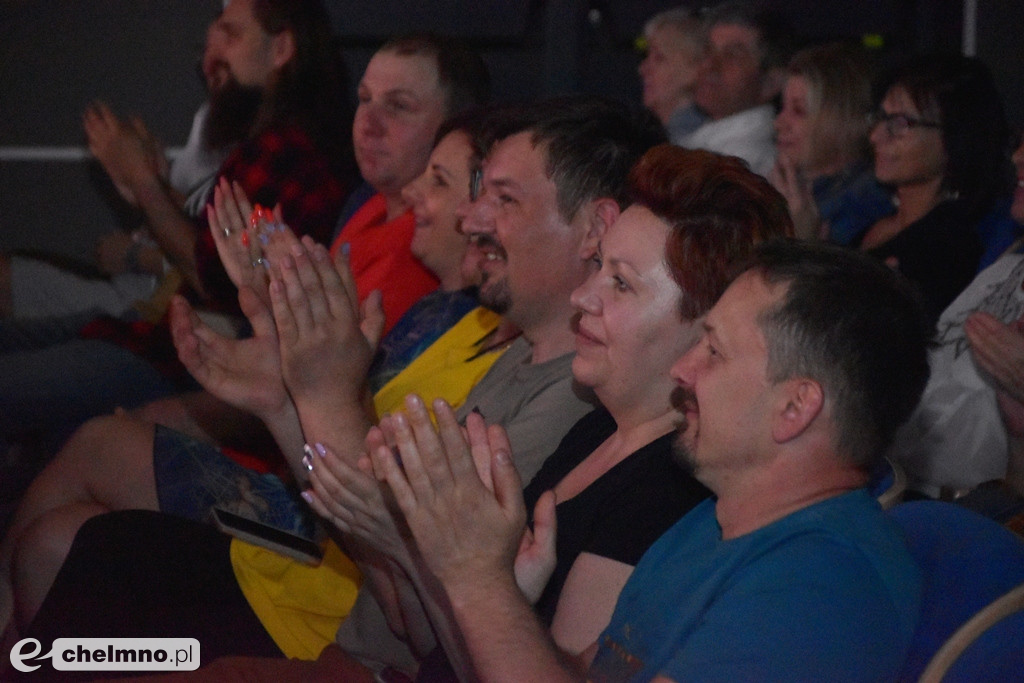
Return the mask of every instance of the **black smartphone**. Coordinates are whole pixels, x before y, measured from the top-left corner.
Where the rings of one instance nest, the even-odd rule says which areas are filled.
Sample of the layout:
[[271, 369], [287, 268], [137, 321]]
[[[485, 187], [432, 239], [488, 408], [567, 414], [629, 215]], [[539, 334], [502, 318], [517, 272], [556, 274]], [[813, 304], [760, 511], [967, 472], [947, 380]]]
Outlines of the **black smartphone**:
[[311, 540], [236, 514], [215, 506], [212, 511], [214, 522], [218, 529], [241, 540], [264, 547], [312, 566], [319, 565], [323, 557], [323, 551], [319, 545]]

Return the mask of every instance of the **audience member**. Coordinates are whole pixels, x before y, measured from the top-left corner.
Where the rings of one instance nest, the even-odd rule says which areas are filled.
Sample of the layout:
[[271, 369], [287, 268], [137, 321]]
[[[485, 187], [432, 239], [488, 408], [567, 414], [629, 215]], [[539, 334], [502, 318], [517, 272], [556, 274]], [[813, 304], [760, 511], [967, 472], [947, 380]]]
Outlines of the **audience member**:
[[[572, 297], [580, 313], [573, 370], [576, 380], [593, 388], [603, 407], [576, 424], [523, 492], [528, 509], [553, 489], [559, 528], [555, 571], [533, 606], [559, 647], [575, 654], [593, 642], [610, 617], [615, 598], [645, 549], [681, 516], [707, 495], [707, 491], [670, 460], [671, 435], [682, 416], [672, 401], [674, 383], [667, 373], [672, 363], [693, 344], [703, 315], [727, 285], [733, 266], [748, 257], [755, 241], [790, 232], [783, 201], [762, 178], [750, 173], [737, 159], [665, 145], [650, 150], [630, 173], [631, 204], [600, 242], [599, 268]], [[344, 518], [344, 497], [352, 495], [343, 469], [336, 477], [333, 453], [315, 463], [312, 477], [318, 510], [330, 519], [329, 510]], [[431, 427], [421, 402], [410, 405], [410, 421], [418, 433]], [[440, 680], [435, 660], [429, 660], [419, 672], [420, 680]], [[382, 421], [382, 428], [400, 433], [411, 428], [407, 421]], [[536, 512], [537, 525], [550, 516], [551, 500], [543, 501]], [[449, 409], [435, 405], [443, 435]], [[369, 543], [380, 544], [380, 537], [367, 537]]]
[[[211, 28], [212, 67], [221, 86], [211, 92], [207, 133], [212, 146], [234, 137], [228, 131], [244, 131], [243, 139], [218, 171], [223, 177], [237, 181], [252, 201], [268, 206], [281, 205], [283, 215], [297, 232], [326, 240], [348, 188], [346, 151], [351, 149], [339, 131], [348, 129], [340, 61], [331, 38], [326, 10], [319, 2], [231, 0]], [[41, 431], [57, 442], [85, 419], [109, 412], [118, 406], [133, 407], [194, 385], [176, 361], [165, 324], [153, 326], [106, 319], [97, 321], [71, 338], [21, 340], [18, 350], [7, 349], [0, 359], [0, 438], [13, 439]], [[204, 305], [236, 311], [236, 291], [223, 270], [203, 211], [195, 222], [188, 219], [164, 185], [147, 167], [127, 172], [123, 181], [140, 204], [155, 241]]]
[[889, 78], [870, 138], [875, 154], [875, 175], [881, 183], [894, 186], [897, 206], [894, 215], [879, 220], [864, 234], [859, 246], [897, 269], [920, 287], [933, 321], [974, 278], [982, 251], [976, 225], [1007, 186], [1008, 174], [1005, 151], [1008, 129], [999, 95], [988, 69], [978, 60], [958, 55], [936, 55], [912, 58]]
[[[470, 194], [470, 178], [474, 165], [478, 169], [485, 146], [486, 121], [466, 116], [449, 122], [427, 169], [405, 192], [420, 223], [411, 248], [421, 255], [447, 290], [426, 296], [423, 305], [432, 315], [412, 311], [412, 320], [387, 337], [390, 353], [372, 368], [379, 382], [391, 379], [384, 394], [399, 403], [411, 378], [393, 378], [399, 365], [410, 362], [415, 349], [421, 351], [473, 308], [476, 299], [462, 291], [461, 254], [465, 252], [466, 238], [456, 231], [456, 208]], [[114, 416], [82, 429], [28, 492], [9, 531], [12, 541], [31, 523], [41, 549], [34, 548], [31, 536], [22, 540], [19, 566], [24, 568], [18, 590], [21, 611], [31, 613], [44, 595], [48, 581], [45, 561], [65, 529], [78, 517], [77, 505], [54, 505], [53, 492], [68, 488], [71, 474], [83, 476], [67, 463], [94, 461], [90, 475], [75, 485], [92, 489], [103, 480], [113, 480], [113, 472], [137, 471], [135, 461], [142, 453], [152, 463], [155, 449], [178, 454], [190, 453], [192, 458], [214, 463], [223, 458], [214, 444], [124, 416]], [[279, 375], [276, 346], [267, 349], [259, 316], [252, 316], [256, 337], [237, 342], [238, 368], [227, 368], [224, 359], [203, 357], [201, 345], [212, 342], [209, 331], [191, 332], [198, 320], [185, 324], [185, 332], [174, 329], [180, 346], [186, 336], [182, 356], [190, 370], [213, 394], [263, 419], [267, 414], [267, 405], [287, 401]], [[460, 358], [452, 378], [445, 377], [447, 358], [432, 368], [438, 393], [460, 402], [474, 382], [489, 368], [495, 357], [474, 346], [496, 329], [498, 316], [478, 313], [466, 315], [459, 334], [476, 358]], [[241, 230], [249, 208], [242, 196], [236, 207], [230, 189], [218, 196], [218, 210], [210, 216], [229, 273], [234, 273], [225, 240], [218, 237], [228, 224], [233, 232]], [[275, 249], [274, 262], [298, 243], [289, 230], [270, 231], [266, 249]], [[187, 303], [177, 302], [176, 320], [190, 319]], [[45, 523], [38, 523], [41, 500], [48, 504]], [[376, 404], [381, 414], [393, 408], [395, 401]], [[250, 227], [249, 242], [256, 243], [261, 235]], [[270, 360], [268, 371], [252, 361], [256, 359]], [[135, 483], [122, 481], [114, 487], [133, 488]], [[182, 470], [177, 476], [184, 481], [187, 473]], [[431, 204], [426, 206], [424, 185]], [[299, 530], [313, 533], [308, 525]], [[62, 517], [57, 509], [71, 513]]]
[[[532, 473], [589, 405], [577, 396], [569, 373], [575, 336], [569, 324], [573, 314], [568, 294], [583, 280], [589, 268], [579, 255], [592, 254], [606, 227], [618, 216], [626, 171], [650, 142], [658, 140], [658, 127], [651, 120], [636, 121], [619, 105], [577, 98], [540, 105], [493, 148], [484, 171], [484, 194], [463, 220], [464, 230], [481, 231], [475, 242], [483, 247], [481, 301], [503, 312], [522, 329], [522, 337], [515, 341], [470, 394], [460, 413], [462, 417], [474, 411], [506, 427], [525, 468]], [[301, 421], [300, 440], [325, 444], [355, 459], [369, 424], [353, 379], [366, 371], [356, 369], [367, 361], [366, 342], [338, 331], [339, 320], [318, 332], [318, 325], [296, 329], [285, 306], [298, 306], [296, 265], [308, 283], [311, 268], [324, 269], [324, 260], [300, 256], [294, 263], [270, 270], [286, 280], [271, 289], [278, 326], [284, 379]], [[366, 629], [363, 614], [380, 612], [368, 590], [361, 591], [354, 613], [342, 625], [339, 642], [379, 652], [386, 633]], [[395, 577], [366, 562], [350, 538], [344, 547], [373, 586], [388, 587]], [[311, 333], [321, 338], [309, 355], [321, 367], [317, 374], [299, 371], [298, 345]], [[143, 507], [167, 509], [155, 490]], [[190, 510], [171, 510], [194, 518], [206, 515], [189, 502]], [[247, 482], [263, 487], [256, 477], [240, 472]], [[293, 442], [281, 446], [287, 451], [295, 450]], [[248, 483], [236, 495], [247, 494]], [[426, 634], [408, 634], [413, 640]], [[307, 472], [300, 463], [297, 474]]]
[[786, 198], [799, 237], [828, 240], [845, 246], [850, 244], [879, 219], [894, 211], [889, 193], [880, 187], [868, 162], [868, 115], [872, 108], [871, 73], [867, 54], [861, 49], [840, 42], [805, 49], [797, 54], [790, 63], [782, 97], [782, 107], [775, 120], [776, 142], [779, 156], [769, 178]]
[[[590, 680], [887, 680], [898, 673], [916, 625], [921, 577], [897, 529], [863, 487], [869, 470], [902, 420], [911, 412], [927, 379], [928, 326], [918, 299], [898, 275], [857, 253], [796, 241], [767, 244], [709, 312], [702, 340], [671, 371], [683, 387], [686, 424], [679, 437], [680, 457], [715, 494], [674, 525], [643, 557], [624, 587], [608, 628], [578, 661]], [[436, 449], [420, 432], [397, 442], [402, 467], [388, 449], [373, 449], [374, 467], [383, 471], [426, 565], [440, 583], [476, 675], [485, 680], [584, 680], [539, 626], [524, 596], [527, 557], [521, 546], [526, 512], [517, 493], [519, 482], [506, 445], [491, 435], [471, 434], [470, 449], [491, 464], [482, 481], [465, 448]]]
[[[115, 229], [100, 239], [96, 250], [97, 266], [108, 278], [89, 277], [46, 260], [16, 256], [0, 256], [0, 314], [19, 319], [96, 312], [118, 315], [127, 313], [136, 301], [149, 298], [166, 268], [163, 257], [144, 224], [131, 234]], [[187, 142], [173, 161], [168, 161], [160, 144], [140, 119], [122, 120], [103, 102], [95, 102], [85, 110], [83, 124], [90, 150], [124, 200], [137, 208], [138, 201], [124, 179], [130, 169], [148, 170], [164, 182], [181, 203], [187, 216], [194, 218], [198, 215], [218, 169], [237, 140], [225, 140], [217, 149], [208, 145], [204, 135], [210, 106], [207, 100], [196, 112]], [[211, 29], [207, 31], [206, 45], [198, 67], [208, 93], [223, 85], [224, 72], [216, 70], [214, 57], [218, 49], [211, 43], [221, 36]], [[79, 317], [71, 316], [67, 325], [75, 332], [80, 325]], [[240, 139], [244, 131], [232, 131]]]
[[357, 88], [358, 103], [352, 131], [356, 160], [364, 180], [377, 192], [362, 205], [343, 226], [331, 250], [335, 257], [342, 244], [349, 244], [349, 259], [361, 301], [373, 290], [381, 290], [387, 332], [407, 308], [437, 285], [435, 279], [407, 248], [414, 234], [414, 221], [401, 190], [423, 172], [439, 125], [445, 118], [488, 101], [490, 93], [489, 74], [479, 55], [458, 41], [433, 34], [411, 34], [388, 41], [374, 54]]
[[[1018, 370], [1024, 357], [1024, 345], [1018, 328], [1024, 309], [1024, 256], [1019, 245], [979, 274], [943, 313], [938, 322], [936, 347], [930, 353], [931, 376], [919, 407], [897, 437], [890, 454], [906, 469], [909, 489], [933, 497], [951, 497], [991, 481], [1005, 479], [1010, 486], [1022, 492], [1020, 442], [1024, 434], [1019, 403], [1024, 396]], [[1013, 153], [1017, 182], [1010, 211], [1017, 222], [1024, 223], [1024, 144]]]
[[707, 119], [692, 101], [698, 65], [704, 54], [706, 38], [701, 20], [690, 10], [681, 7], [662, 12], [649, 19], [644, 26], [643, 35], [646, 45], [646, 54], [638, 69], [643, 85], [643, 104], [656, 115], [666, 129], [670, 140], [676, 140], [696, 130]]
[[728, 0], [709, 10], [706, 20], [708, 42], [706, 52], [698, 71], [694, 95], [695, 104], [710, 120], [688, 135], [672, 141], [687, 148], [705, 149], [723, 154], [737, 156], [746, 161], [755, 172], [767, 176], [775, 160], [772, 123], [775, 115], [774, 101], [780, 92], [785, 75], [784, 70], [789, 57], [789, 34], [777, 14], [745, 0]]

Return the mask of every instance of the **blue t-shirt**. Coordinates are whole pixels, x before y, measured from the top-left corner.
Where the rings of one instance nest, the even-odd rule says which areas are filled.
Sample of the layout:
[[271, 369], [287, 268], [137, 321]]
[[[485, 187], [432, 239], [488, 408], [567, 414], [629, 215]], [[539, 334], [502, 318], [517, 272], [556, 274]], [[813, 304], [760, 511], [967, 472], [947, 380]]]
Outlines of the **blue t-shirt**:
[[904, 661], [917, 620], [920, 598], [920, 575], [898, 529], [865, 491], [858, 490], [817, 503], [737, 539], [722, 541], [713, 499], [704, 502], [675, 524], [642, 558], [621, 594], [589, 673], [593, 681], [647, 681], [660, 674], [678, 681], [792, 681], [893, 680]]

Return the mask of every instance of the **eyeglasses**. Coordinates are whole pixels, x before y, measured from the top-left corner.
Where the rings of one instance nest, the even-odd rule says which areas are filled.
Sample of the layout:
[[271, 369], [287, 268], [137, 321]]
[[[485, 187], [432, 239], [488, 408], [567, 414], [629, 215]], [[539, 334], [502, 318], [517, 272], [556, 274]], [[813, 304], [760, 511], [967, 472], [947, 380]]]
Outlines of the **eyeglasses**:
[[482, 186], [483, 170], [478, 167], [471, 170], [469, 196], [471, 202], [474, 202], [480, 197]]
[[895, 138], [903, 137], [913, 128], [941, 128], [941, 123], [913, 117], [899, 113], [891, 114], [881, 110], [869, 115], [868, 120], [870, 128], [883, 124], [888, 135]]

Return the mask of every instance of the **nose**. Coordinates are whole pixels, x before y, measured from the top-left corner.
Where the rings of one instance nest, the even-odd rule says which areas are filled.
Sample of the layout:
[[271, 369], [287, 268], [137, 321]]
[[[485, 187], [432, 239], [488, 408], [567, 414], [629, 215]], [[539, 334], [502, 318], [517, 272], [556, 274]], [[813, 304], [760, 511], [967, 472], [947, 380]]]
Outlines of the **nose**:
[[1024, 169], [1024, 137], [1023, 135], [1021, 143], [1014, 152], [1012, 156], [1012, 161], [1019, 171]]
[[356, 110], [355, 117], [356, 130], [368, 137], [382, 137], [386, 130], [379, 107], [372, 102], [363, 102], [358, 105]]
[[572, 292], [570, 299], [571, 304], [579, 311], [592, 315], [600, 315], [602, 309], [601, 306], [600, 298], [593, 290], [594, 281], [599, 274], [594, 273]]
[[701, 350], [701, 345], [699, 341], [698, 344], [692, 347], [675, 362], [670, 370], [670, 376], [678, 383], [684, 386], [692, 387], [693, 385], [698, 356]]
[[401, 197], [406, 204], [413, 205], [417, 203], [422, 196], [419, 187], [420, 178], [418, 177], [404, 186], [401, 191]]
[[489, 234], [495, 232], [493, 205], [486, 192], [473, 201], [465, 200], [456, 208], [456, 214], [459, 219], [459, 229], [463, 234], [480, 233], [485, 233]]
[[882, 143], [888, 140], [890, 136], [888, 134], [885, 122], [879, 121], [872, 125], [869, 135], [869, 141], [873, 146], [877, 146]]

